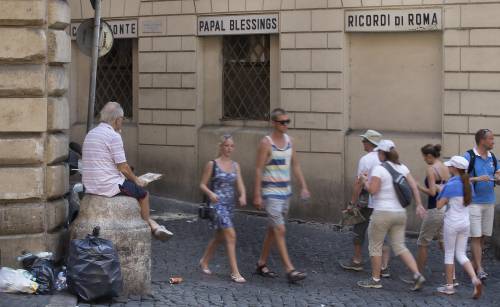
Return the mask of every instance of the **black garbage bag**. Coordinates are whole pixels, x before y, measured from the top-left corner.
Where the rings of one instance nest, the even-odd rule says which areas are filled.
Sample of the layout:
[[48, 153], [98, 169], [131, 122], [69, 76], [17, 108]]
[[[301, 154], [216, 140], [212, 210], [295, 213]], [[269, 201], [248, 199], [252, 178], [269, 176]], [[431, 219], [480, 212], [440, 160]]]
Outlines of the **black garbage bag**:
[[41, 258], [36, 258], [30, 268], [27, 268], [30, 273], [36, 278], [36, 282], [39, 284], [39, 288], [37, 290], [36, 294], [52, 294], [54, 287], [55, 280], [54, 269], [54, 263], [52, 260]]
[[97, 226], [92, 235], [87, 235], [85, 239], [79, 240], [71, 240], [67, 262], [67, 281], [68, 289], [85, 301], [92, 301], [99, 298], [106, 298], [118, 296], [122, 290], [123, 284], [120, 266], [119, 257], [111, 241], [97, 237], [99, 230]]

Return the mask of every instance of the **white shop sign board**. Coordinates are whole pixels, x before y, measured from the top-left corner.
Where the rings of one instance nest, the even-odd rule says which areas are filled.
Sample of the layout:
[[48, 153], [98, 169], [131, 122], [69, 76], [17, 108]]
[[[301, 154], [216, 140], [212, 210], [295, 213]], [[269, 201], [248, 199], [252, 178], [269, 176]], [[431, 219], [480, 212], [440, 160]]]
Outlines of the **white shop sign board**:
[[[139, 37], [138, 36], [138, 29], [137, 20], [110, 20], [106, 21], [109, 25], [113, 33], [114, 39], [135, 38]], [[72, 40], [75, 40], [78, 27], [82, 23], [71, 23], [70, 29], [70, 33]]]
[[279, 14], [267, 14], [265, 15], [231, 15], [209, 16], [199, 16], [197, 22], [197, 30], [198, 36], [229, 35], [269, 34], [279, 33]]
[[438, 31], [442, 30], [442, 9], [429, 8], [428, 9], [376, 10], [367, 10], [345, 11], [345, 32], [399, 32], [422, 31]]

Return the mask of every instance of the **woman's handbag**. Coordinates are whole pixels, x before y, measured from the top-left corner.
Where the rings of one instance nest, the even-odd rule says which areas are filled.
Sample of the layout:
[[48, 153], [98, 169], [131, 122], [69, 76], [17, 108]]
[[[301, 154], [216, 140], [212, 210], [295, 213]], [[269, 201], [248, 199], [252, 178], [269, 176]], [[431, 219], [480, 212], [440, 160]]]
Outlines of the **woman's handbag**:
[[[215, 207], [211, 206], [209, 197], [205, 194], [204, 194], [203, 198], [204, 198], [198, 209], [198, 215], [200, 219], [207, 219], [211, 221], [215, 220]], [[209, 182], [209, 189], [212, 190], [213, 186], [213, 179], [215, 176], [215, 160], [212, 160], [213, 164], [212, 173]]]

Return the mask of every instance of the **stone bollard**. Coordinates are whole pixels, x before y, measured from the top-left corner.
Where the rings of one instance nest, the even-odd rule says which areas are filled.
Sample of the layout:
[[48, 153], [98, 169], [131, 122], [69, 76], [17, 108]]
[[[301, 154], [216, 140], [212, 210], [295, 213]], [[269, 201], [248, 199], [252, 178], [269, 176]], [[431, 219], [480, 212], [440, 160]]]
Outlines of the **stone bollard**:
[[496, 205], [494, 219], [494, 227], [492, 239], [494, 247], [495, 255], [497, 259], [500, 259], [500, 205]]
[[112, 241], [116, 248], [120, 258], [121, 270], [123, 277], [123, 291], [122, 295], [141, 295], [150, 294], [151, 290], [151, 232], [149, 226], [140, 216], [140, 209], [138, 203], [134, 198], [122, 196], [113, 197], [111, 198], [86, 194], [81, 202], [78, 218], [70, 225], [71, 239], [82, 239], [88, 234], [92, 234], [92, 229], [96, 226], [100, 226], [100, 237], [107, 239]]

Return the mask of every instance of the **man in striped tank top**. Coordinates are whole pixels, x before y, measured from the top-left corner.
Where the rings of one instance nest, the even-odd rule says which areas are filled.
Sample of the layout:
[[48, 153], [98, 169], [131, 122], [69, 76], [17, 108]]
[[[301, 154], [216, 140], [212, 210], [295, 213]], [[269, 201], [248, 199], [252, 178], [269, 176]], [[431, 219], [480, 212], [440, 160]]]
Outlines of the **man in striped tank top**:
[[276, 244], [286, 270], [288, 281], [292, 283], [304, 279], [306, 274], [295, 269], [288, 255], [285, 236], [286, 231], [285, 222], [289, 208], [289, 199], [292, 194], [290, 170], [291, 168], [301, 187], [301, 199], [308, 199], [310, 195], [295, 152], [292, 146], [292, 141], [286, 133], [290, 122], [289, 117], [285, 110], [278, 108], [272, 111], [271, 116], [273, 131], [271, 135], [263, 138], [259, 145], [257, 157], [256, 173], [254, 195], [254, 204], [259, 209], [265, 208], [269, 221], [269, 226], [266, 233], [260, 258], [257, 264], [256, 272], [260, 275], [266, 277], [276, 277], [277, 273], [270, 271], [266, 264], [272, 244]]

